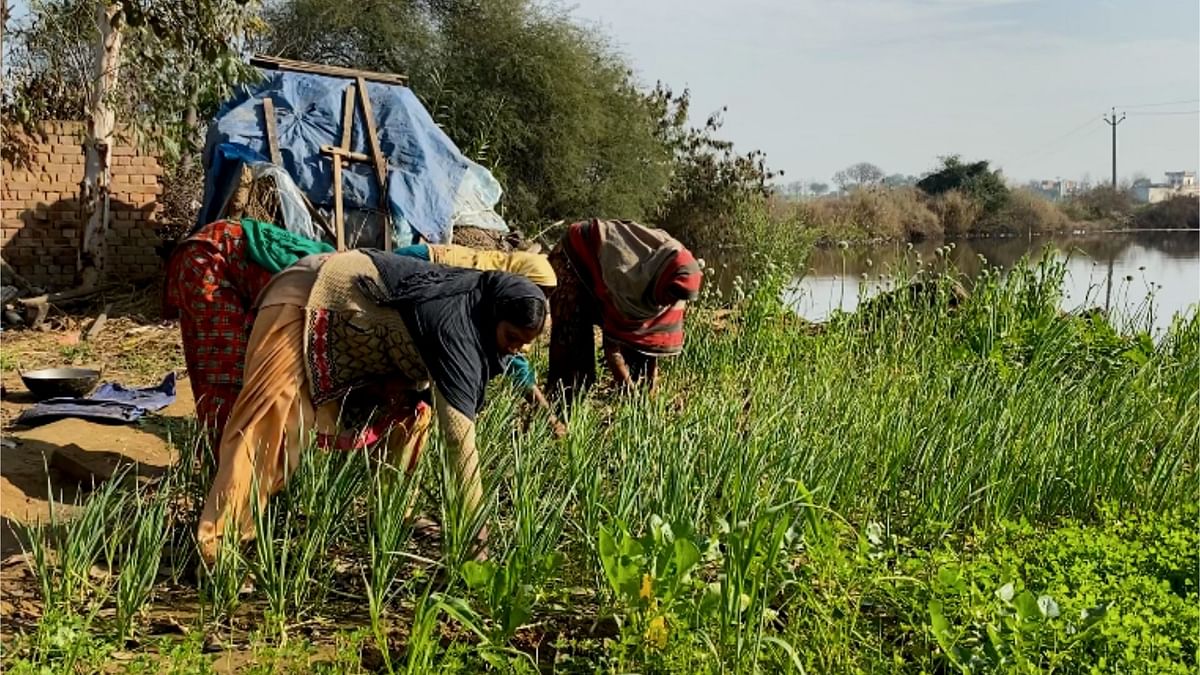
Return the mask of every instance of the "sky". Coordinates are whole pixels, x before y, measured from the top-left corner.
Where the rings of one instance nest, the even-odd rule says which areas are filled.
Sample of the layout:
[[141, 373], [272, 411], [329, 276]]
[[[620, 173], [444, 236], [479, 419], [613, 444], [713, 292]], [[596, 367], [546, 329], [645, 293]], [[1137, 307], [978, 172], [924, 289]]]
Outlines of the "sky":
[[660, 80], [676, 89], [691, 88], [693, 122], [702, 123], [709, 113], [728, 105], [722, 134], [743, 151], [763, 149], [772, 168], [786, 171], [781, 181], [828, 181], [835, 171], [864, 160], [893, 173], [920, 175], [936, 166], [938, 155], [959, 154], [965, 159], [989, 159], [1013, 181], [1054, 178], [1108, 180], [1111, 174], [1111, 129], [1101, 118], [1113, 106], [1129, 115], [1118, 127], [1118, 172], [1123, 178], [1143, 174], [1161, 182], [1163, 171], [1200, 169], [1200, 1], [1186, 0], [575, 0], [573, 17], [606, 33], [646, 86]]

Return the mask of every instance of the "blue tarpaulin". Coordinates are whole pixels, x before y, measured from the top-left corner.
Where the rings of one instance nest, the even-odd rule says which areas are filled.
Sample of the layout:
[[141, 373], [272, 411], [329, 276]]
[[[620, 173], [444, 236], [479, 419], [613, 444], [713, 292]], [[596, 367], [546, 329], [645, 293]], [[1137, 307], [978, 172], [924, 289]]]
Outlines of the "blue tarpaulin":
[[[333, 202], [331, 157], [320, 152], [321, 145], [340, 146], [344, 92], [351, 80], [328, 76], [291, 72], [261, 71], [263, 80], [244, 88], [223, 106], [210, 127], [205, 149], [206, 187], [197, 227], [217, 219], [240, 182], [242, 166], [269, 161], [269, 149], [262, 100], [270, 96], [276, 111], [276, 126], [282, 166], [302, 192], [323, 211], [332, 212]], [[452, 226], [458, 224], [508, 231], [504, 221], [491, 210], [500, 197], [500, 186], [487, 170], [466, 158], [444, 132], [439, 128], [411, 90], [404, 86], [370, 82], [366, 83], [382, 153], [387, 164], [387, 205], [393, 220], [393, 241], [396, 246], [411, 244], [416, 233], [433, 243], [450, 242]], [[343, 167], [343, 207], [348, 211], [374, 212], [380, 206], [375, 168], [369, 163], [356, 162]], [[350, 147], [355, 152], [371, 155], [364, 113], [357, 97]]]

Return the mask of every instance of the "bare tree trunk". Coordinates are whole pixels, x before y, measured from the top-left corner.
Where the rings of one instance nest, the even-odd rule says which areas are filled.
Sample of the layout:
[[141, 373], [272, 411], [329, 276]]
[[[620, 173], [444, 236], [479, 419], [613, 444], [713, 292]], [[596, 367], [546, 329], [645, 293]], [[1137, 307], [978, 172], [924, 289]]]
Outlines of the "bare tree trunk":
[[[3, 64], [5, 28], [9, 19], [9, 12], [7, 0], [0, 0], [0, 32], [0, 89], [6, 89], [5, 75], [6, 71]], [[0, 186], [4, 185], [4, 179], [3, 166], [0, 164]], [[3, 127], [0, 125], [0, 147], [3, 147]]]
[[85, 176], [81, 184], [80, 199], [82, 230], [77, 262], [80, 283], [84, 287], [90, 287], [102, 282], [106, 271], [105, 242], [108, 227], [112, 147], [115, 128], [115, 112], [112, 107], [111, 96], [117, 85], [121, 58], [121, 8], [102, 1], [96, 3], [96, 19], [99, 37], [95, 47], [95, 71], [89, 104], [91, 113], [85, 145]]
[[182, 169], [185, 175], [192, 167], [198, 146], [199, 128], [199, 116], [196, 99], [197, 95], [193, 92], [184, 116], [184, 123], [186, 128], [185, 139], [181, 161]]

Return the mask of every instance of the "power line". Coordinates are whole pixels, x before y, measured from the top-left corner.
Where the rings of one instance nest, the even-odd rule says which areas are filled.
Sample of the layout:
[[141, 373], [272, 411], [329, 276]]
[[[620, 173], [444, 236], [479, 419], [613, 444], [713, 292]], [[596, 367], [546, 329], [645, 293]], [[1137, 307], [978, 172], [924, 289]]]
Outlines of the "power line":
[[1168, 111], [1146, 112], [1130, 112], [1129, 115], [1142, 116], [1152, 116], [1175, 115], [1193, 115], [1200, 114], [1200, 110], [1191, 110], [1189, 111]]
[[1127, 109], [1154, 107], [1160, 107], [1172, 105], [1179, 105], [1189, 103], [1196, 103], [1200, 102], [1200, 99], [1192, 99], [1188, 100], [1183, 100], [1153, 103], [1148, 103], [1116, 106], [1125, 109]]
[[1103, 116], [1092, 116], [1087, 121], [1056, 137], [1044, 142], [1031, 150], [1016, 158], [1002, 163], [1006, 164], [1010, 164], [1026, 160], [1043, 154], [1062, 142], [1075, 135], [1094, 126], [1102, 120]]
[[[1115, 125], [1125, 118], [1123, 113], [1120, 119], [1115, 119], [1115, 107], [1112, 113], [1116, 122], [1111, 122], [1107, 115], [1094, 116], [1077, 126], [1036, 146], [1022, 155], [998, 163], [1002, 165], [1012, 165], [1062, 149], [1061, 144], [1072, 137], [1092, 128], [1097, 124], [1102, 121], [1112, 127], [1115, 136]], [[1126, 113], [1130, 116], [1164, 116], [1193, 115], [1200, 114], [1200, 110], [1164, 111], [1134, 111]], [[1145, 103], [1127, 106], [1117, 106], [1124, 108], [1148, 108], [1191, 103], [1200, 103], [1200, 99], [1172, 101], [1154, 103]], [[1113, 155], [1115, 161], [1115, 138]]]

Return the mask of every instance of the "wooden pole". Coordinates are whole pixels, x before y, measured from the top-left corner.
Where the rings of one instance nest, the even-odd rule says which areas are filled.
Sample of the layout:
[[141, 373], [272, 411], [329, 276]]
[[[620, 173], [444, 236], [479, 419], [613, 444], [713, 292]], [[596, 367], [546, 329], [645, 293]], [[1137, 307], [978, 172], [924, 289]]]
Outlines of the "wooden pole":
[[271, 97], [267, 96], [262, 101], [269, 152], [271, 162], [278, 166], [282, 165], [281, 155], [279, 145], [276, 122], [275, 108]]
[[393, 85], [407, 86], [408, 78], [403, 75], [362, 70], [292, 60], [255, 54], [250, 60], [250, 65], [270, 70], [300, 72], [352, 79], [361, 77], [367, 80]]
[[[333, 157], [333, 176], [334, 188], [336, 241], [338, 251], [346, 250], [344, 212], [342, 193], [342, 153], [335, 153]], [[340, 149], [344, 152], [349, 152], [352, 133], [353, 115], [355, 100], [356, 86], [352, 84], [345, 89], [343, 104], [342, 135]]]
[[366, 124], [367, 138], [376, 176], [379, 193], [378, 197], [381, 231], [384, 251], [390, 252], [393, 247], [393, 240], [389, 205], [387, 195], [387, 170], [377, 132], [372, 106], [365, 78], [360, 75], [357, 79], [358, 92]]

